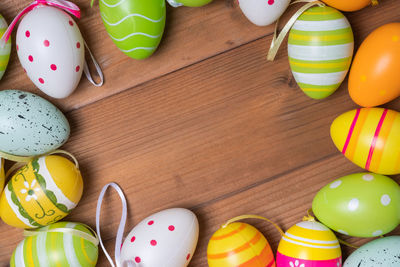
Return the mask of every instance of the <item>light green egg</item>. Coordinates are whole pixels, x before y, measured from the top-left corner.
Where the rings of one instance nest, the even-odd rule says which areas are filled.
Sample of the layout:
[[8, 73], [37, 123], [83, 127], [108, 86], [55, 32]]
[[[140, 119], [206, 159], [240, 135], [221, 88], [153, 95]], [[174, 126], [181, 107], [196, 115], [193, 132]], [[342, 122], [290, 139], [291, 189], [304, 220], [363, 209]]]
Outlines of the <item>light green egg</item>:
[[306, 95], [314, 99], [322, 99], [327, 97], [334, 93], [339, 87], [345, 78], [349, 69], [353, 55], [354, 41], [351, 25], [343, 14], [335, 9], [327, 6], [316, 6], [307, 10], [297, 19], [289, 33], [288, 42], [288, 53], [290, 66], [294, 77], [298, 85]]
[[[43, 228], [39, 229], [36, 235], [26, 237], [17, 247], [13, 253], [10, 262], [10, 267], [50, 267], [61, 266], [92, 267], [96, 266], [98, 255], [98, 246], [89, 240], [77, 235], [76, 231], [74, 234], [67, 231], [70, 229], [88, 234], [93, 237], [94, 237], [90, 230], [85, 226], [81, 224], [68, 222], [59, 222]], [[57, 232], [57, 230], [64, 231], [66, 232]], [[55, 232], [48, 232], [47, 230]]]
[[104, 24], [109, 35], [118, 48], [124, 53], [130, 57], [136, 59], [145, 59], [152, 55], [157, 48], [163, 35], [166, 17], [166, 8], [164, 0], [100, 0], [99, 3], [101, 16]]
[[343, 267], [400, 267], [400, 236], [390, 236], [388, 237], [380, 238], [372, 241], [364, 245], [359, 248], [348, 257], [344, 263]]
[[336, 180], [322, 188], [317, 194], [313, 200], [312, 209], [317, 219], [330, 228], [340, 233], [352, 236], [361, 237], [373, 237], [383, 235], [391, 231], [399, 225], [400, 221], [400, 186], [393, 180], [385, 176], [371, 173], [356, 173]]
[[[11, 49], [11, 37], [3, 48], [0, 47], [0, 81], [3, 76], [5, 72], [9, 61]], [[8, 26], [7, 23], [1, 14], [0, 15], [0, 38], [2, 37]]]

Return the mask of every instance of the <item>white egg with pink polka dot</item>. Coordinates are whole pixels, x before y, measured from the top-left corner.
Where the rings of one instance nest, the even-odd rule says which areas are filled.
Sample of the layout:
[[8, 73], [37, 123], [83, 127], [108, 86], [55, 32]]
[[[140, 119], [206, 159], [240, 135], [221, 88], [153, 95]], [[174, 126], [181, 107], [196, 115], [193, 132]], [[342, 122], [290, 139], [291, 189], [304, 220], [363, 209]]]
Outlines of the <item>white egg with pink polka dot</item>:
[[148, 217], [142, 221], [129, 233], [124, 242], [121, 249], [121, 262], [122, 266], [127, 267], [131, 266], [134, 267], [138, 266], [143, 267], [186, 267], [189, 263], [194, 253], [197, 244], [199, 232], [199, 226], [197, 218], [194, 213], [186, 209], [180, 208], [174, 208], [161, 211]]
[[48, 95], [55, 98], [64, 98], [69, 96], [76, 88], [81, 78], [85, 55], [83, 38], [78, 27], [70, 15], [63, 11], [57, 8], [48, 6], [38, 6], [24, 16], [19, 25], [16, 38], [16, 47], [19, 59], [24, 70], [35, 85], [41, 90]]
[[239, 5], [242, 11], [247, 18], [253, 23], [259, 26], [266, 26], [271, 24], [281, 17], [289, 5], [290, 0], [238, 0]]

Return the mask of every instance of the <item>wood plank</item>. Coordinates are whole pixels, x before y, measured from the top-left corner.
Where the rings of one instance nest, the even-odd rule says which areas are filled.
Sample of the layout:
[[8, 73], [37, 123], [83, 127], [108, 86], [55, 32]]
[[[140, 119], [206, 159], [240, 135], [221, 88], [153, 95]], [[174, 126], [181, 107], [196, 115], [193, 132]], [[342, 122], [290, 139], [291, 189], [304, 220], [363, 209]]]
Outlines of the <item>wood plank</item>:
[[[79, 0], [75, 1], [82, 9], [82, 18], [78, 22], [80, 29], [103, 69], [106, 81], [105, 85], [100, 88], [93, 87], [84, 77], [75, 93], [66, 99], [52, 101], [65, 111], [72, 110], [135, 86], [146, 82], [155, 78], [191, 65], [265, 36], [263, 48], [257, 56], [264, 57], [267, 52], [272, 36], [273, 26], [263, 27], [258, 27], [250, 23], [242, 14], [239, 8], [229, 0], [215, 0], [210, 4], [201, 8], [191, 8], [183, 7], [175, 9], [168, 7], [166, 33], [159, 49], [151, 58], [141, 61], [130, 59], [118, 50], [107, 35], [99, 15], [98, 4], [92, 10], [89, 5], [90, 1]], [[373, 29], [378, 26], [397, 19], [395, 12], [389, 12], [397, 7], [396, 0], [386, 0], [381, 2], [380, 7], [368, 7], [361, 12], [349, 13], [348, 16], [357, 34], [356, 38], [359, 42]], [[25, 75], [16, 55], [15, 49], [13, 49], [11, 63], [7, 72], [0, 84], [0, 89], [15, 88], [31, 91], [44, 96]], [[2, 5], [5, 18], [10, 21], [28, 2], [5, 0]], [[295, 12], [296, 7], [291, 7], [281, 20], [286, 22], [290, 15]]]

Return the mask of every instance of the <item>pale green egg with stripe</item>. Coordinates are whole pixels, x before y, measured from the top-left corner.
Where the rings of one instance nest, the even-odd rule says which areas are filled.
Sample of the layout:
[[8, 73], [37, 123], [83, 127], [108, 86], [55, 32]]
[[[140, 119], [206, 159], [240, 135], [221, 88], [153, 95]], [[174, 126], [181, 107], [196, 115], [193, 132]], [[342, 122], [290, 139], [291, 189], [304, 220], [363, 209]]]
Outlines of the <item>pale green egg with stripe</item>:
[[305, 94], [314, 99], [322, 99], [328, 97], [337, 90], [347, 75], [352, 59], [354, 47], [354, 39], [352, 30], [350, 24], [344, 15], [335, 9], [327, 6], [316, 6], [305, 11], [294, 24], [289, 34], [288, 45], [288, 53], [290, 66], [295, 79], [299, 86]]
[[[0, 47], [0, 81], [3, 76], [5, 72], [9, 61], [11, 50], [11, 38], [10, 38], [4, 47]], [[2, 15], [0, 13], [0, 38], [2, 37], [8, 26], [7, 23]]]
[[[37, 234], [27, 237], [17, 246], [12, 255], [10, 262], [10, 267], [53, 267], [57, 266], [64, 267], [89, 267], [96, 266], [98, 255], [98, 247], [94, 241], [96, 239], [87, 227], [79, 223], [63, 222], [59, 222], [49, 226], [39, 229]], [[85, 238], [85, 234], [89, 235], [91, 239]], [[69, 232], [72, 228], [74, 232]], [[79, 234], [84, 232], [84, 235]]]
[[101, 16], [104, 24], [109, 35], [118, 48], [124, 53], [130, 57], [136, 59], [145, 59], [152, 55], [157, 48], [161, 40], [164, 31], [166, 16], [166, 11], [165, 0], [100, 0], [99, 3]]

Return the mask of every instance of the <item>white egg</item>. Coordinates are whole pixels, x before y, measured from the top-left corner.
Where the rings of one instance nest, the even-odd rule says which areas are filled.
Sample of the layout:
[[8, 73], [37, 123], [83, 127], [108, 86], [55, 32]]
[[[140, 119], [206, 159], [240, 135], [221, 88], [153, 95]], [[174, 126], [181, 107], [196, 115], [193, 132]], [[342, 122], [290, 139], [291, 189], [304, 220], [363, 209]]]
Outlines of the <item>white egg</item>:
[[253, 23], [259, 26], [264, 26], [269, 25], [276, 21], [285, 11], [289, 5], [290, 0], [238, 0], [240, 8], [247, 18]]
[[27, 74], [34, 84], [41, 90], [48, 95], [55, 98], [64, 98], [68, 96], [76, 89], [81, 77], [84, 64], [84, 42], [82, 36], [78, 27], [70, 15], [58, 8], [46, 6], [38, 6], [23, 17], [18, 28], [16, 39], [18, 57]]
[[142, 267], [184, 267], [188, 265], [193, 255], [198, 241], [199, 229], [198, 221], [194, 213], [186, 209], [180, 208], [174, 208], [161, 211], [150, 216], [139, 223], [129, 234], [124, 241], [121, 252], [121, 262], [122, 266], [137, 266], [137, 264]]

